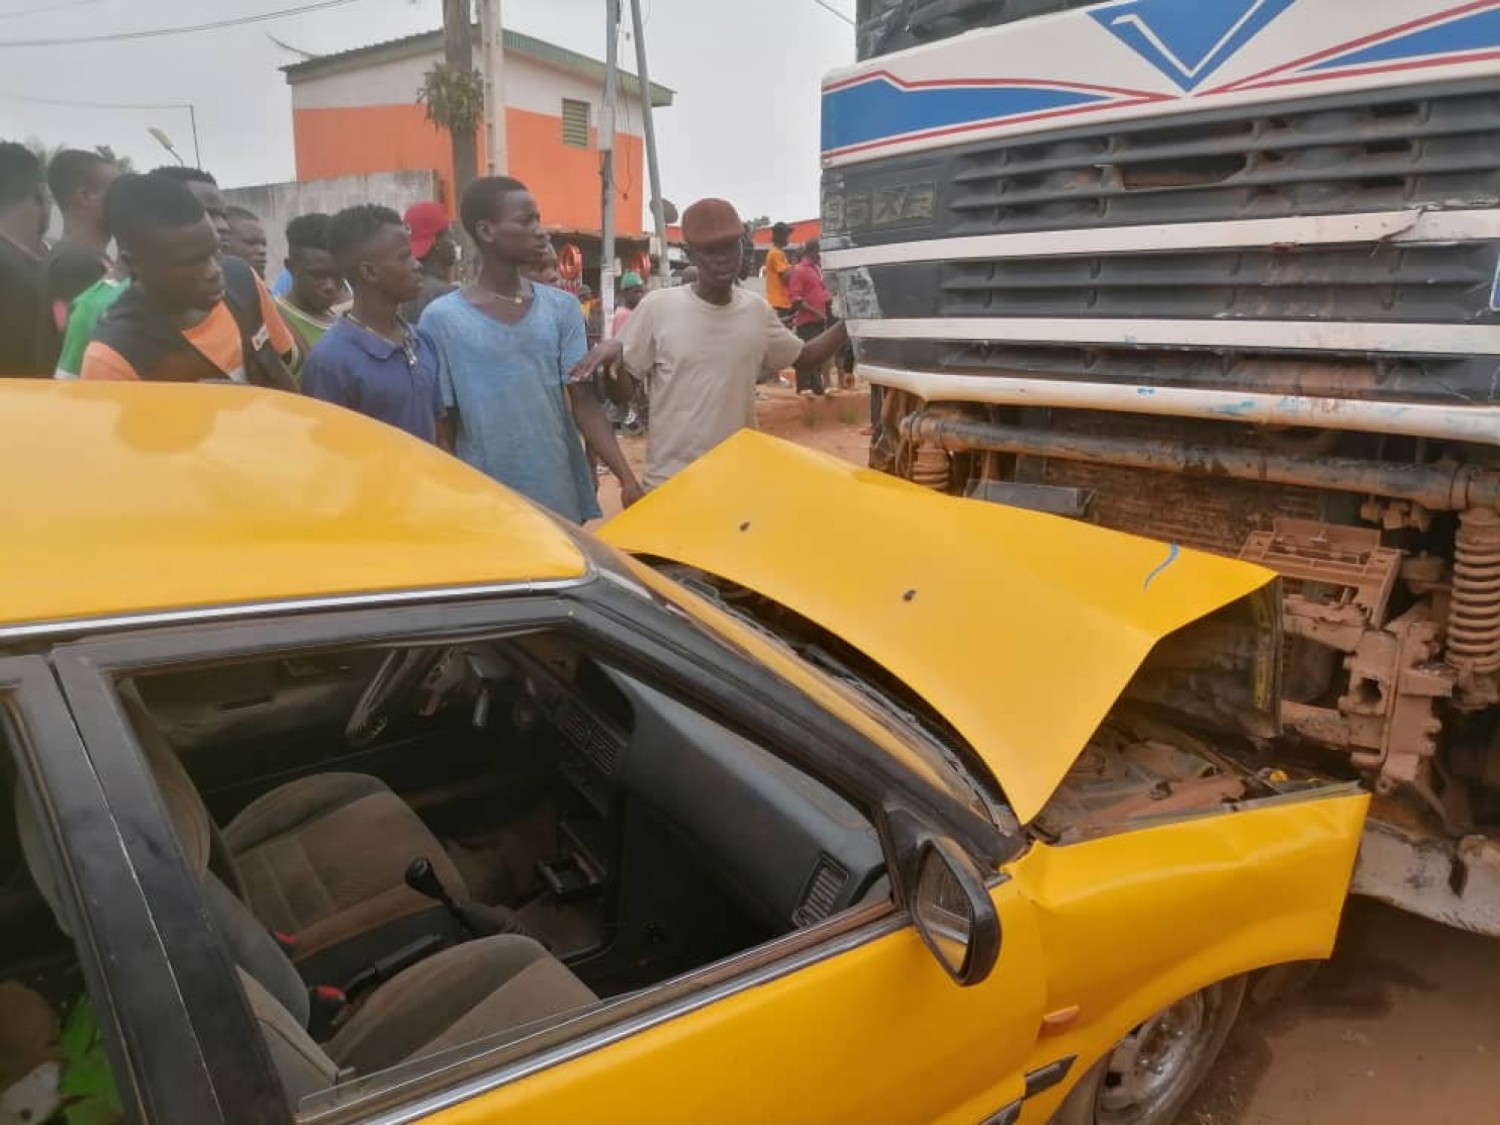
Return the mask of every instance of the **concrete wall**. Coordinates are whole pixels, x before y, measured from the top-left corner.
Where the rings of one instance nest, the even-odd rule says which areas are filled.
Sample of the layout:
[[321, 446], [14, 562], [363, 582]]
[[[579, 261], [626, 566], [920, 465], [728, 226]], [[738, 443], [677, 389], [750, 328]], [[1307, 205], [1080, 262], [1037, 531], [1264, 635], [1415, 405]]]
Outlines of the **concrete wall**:
[[402, 213], [413, 202], [437, 199], [437, 176], [433, 170], [410, 170], [234, 188], [222, 192], [229, 203], [250, 209], [261, 217], [268, 237], [268, 279], [280, 273], [286, 253], [285, 229], [288, 222], [299, 215], [316, 212], [332, 214], [346, 207], [361, 203], [380, 203]]

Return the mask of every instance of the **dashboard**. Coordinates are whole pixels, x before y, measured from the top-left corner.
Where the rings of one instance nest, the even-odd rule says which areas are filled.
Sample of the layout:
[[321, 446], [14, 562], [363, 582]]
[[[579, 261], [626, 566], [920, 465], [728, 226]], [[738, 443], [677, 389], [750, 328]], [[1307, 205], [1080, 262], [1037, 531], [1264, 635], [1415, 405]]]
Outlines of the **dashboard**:
[[844, 799], [756, 744], [628, 674], [584, 658], [548, 658], [523, 642], [527, 655], [522, 658], [529, 694], [566, 746], [559, 768], [566, 783], [603, 817], [616, 793], [645, 805], [694, 846], [695, 855], [754, 913], [788, 930], [813, 924], [860, 901], [883, 880], [885, 869], [879, 838], [869, 820]]
[[884, 885], [884, 857], [877, 834], [866, 816], [839, 795], [755, 743], [627, 673], [588, 657], [565, 634], [544, 630], [483, 644], [352, 650], [310, 656], [195, 669], [148, 678], [140, 685], [154, 716], [199, 775], [222, 785], [244, 779], [218, 775], [241, 759], [222, 748], [264, 742], [286, 751], [281, 757], [258, 754], [256, 760], [285, 770], [327, 760], [328, 735], [343, 726], [342, 753], [369, 753], [440, 715], [470, 714], [469, 728], [483, 728], [496, 699], [519, 701], [509, 720], [520, 726], [546, 724], [558, 753], [557, 768], [573, 809], [564, 827], [567, 841], [586, 863], [565, 875], [589, 888], [600, 884], [619, 861], [618, 807], [623, 800], [647, 811], [724, 889], [765, 925], [783, 931], [810, 925], [861, 901]]

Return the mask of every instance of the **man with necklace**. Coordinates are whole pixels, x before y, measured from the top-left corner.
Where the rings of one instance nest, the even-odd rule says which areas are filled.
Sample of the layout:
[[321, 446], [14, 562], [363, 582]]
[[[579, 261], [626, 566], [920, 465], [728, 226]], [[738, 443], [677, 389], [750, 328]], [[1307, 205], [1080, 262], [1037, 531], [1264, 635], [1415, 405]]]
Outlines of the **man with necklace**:
[[476, 281], [431, 303], [422, 314], [421, 327], [434, 341], [442, 358], [444, 416], [438, 440], [467, 463], [571, 521], [582, 523], [600, 514], [583, 444], [587, 443], [619, 481], [623, 505], [638, 500], [642, 491], [616, 440], [612, 426], [593, 388], [570, 377], [588, 353], [583, 313], [572, 294], [530, 281], [523, 272], [541, 263], [548, 243], [536, 201], [523, 184], [508, 177], [485, 177], [472, 182], [460, 201], [460, 219], [479, 251], [480, 271]]
[[302, 390], [310, 396], [341, 405], [397, 427], [425, 441], [435, 442], [442, 405], [439, 384], [439, 356], [432, 342], [399, 315], [400, 305], [416, 297], [422, 282], [421, 264], [412, 253], [411, 239], [400, 215], [386, 207], [367, 204], [344, 209], [328, 222], [327, 247], [354, 293], [350, 310], [330, 326], [309, 353], [302, 370]]

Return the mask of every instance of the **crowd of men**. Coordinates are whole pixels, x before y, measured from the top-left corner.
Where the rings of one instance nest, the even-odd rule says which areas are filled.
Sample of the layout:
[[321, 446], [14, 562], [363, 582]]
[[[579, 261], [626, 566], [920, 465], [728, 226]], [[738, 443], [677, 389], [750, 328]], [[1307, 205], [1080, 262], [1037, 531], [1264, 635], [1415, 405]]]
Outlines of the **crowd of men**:
[[[459, 250], [446, 212], [439, 203], [416, 203], [403, 214], [374, 202], [293, 219], [287, 226], [285, 270], [267, 287], [267, 232], [254, 212], [228, 205], [210, 173], [178, 166], [125, 175], [99, 154], [65, 149], [44, 166], [27, 147], [0, 142], [0, 376], [109, 380], [245, 382], [311, 396], [354, 410], [441, 446], [470, 465], [572, 521], [598, 517], [596, 461], [616, 477], [626, 506], [744, 426], [753, 426], [757, 382], [767, 370], [796, 367], [799, 389], [822, 394], [820, 370], [848, 344], [842, 325], [830, 327], [815, 242], [796, 265], [767, 270], [767, 290], [787, 297], [780, 310], [740, 285], [746, 251], [743, 224], [730, 203], [703, 199], [683, 212], [682, 227], [690, 268], [682, 285], [650, 291], [639, 274], [626, 273], [608, 338], [595, 341], [578, 296], [558, 286], [558, 264], [537, 201], [520, 181], [500, 176], [477, 179], [462, 193], [458, 217], [479, 259], [464, 283], [456, 278]], [[595, 386], [601, 379], [627, 396], [634, 380], [647, 386], [651, 420], [644, 485], [634, 477]], [[48, 243], [49, 194], [64, 217], [61, 238]]]

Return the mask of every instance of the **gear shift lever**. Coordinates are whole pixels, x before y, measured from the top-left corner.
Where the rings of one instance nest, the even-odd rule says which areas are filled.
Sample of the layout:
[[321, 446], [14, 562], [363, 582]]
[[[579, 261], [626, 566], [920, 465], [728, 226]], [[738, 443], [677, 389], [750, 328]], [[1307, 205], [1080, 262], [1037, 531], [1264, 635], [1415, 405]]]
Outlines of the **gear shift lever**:
[[456, 911], [457, 905], [442, 883], [429, 859], [420, 857], [411, 862], [404, 874], [404, 879], [408, 887], [429, 898], [441, 903], [452, 911]]
[[463, 930], [473, 937], [485, 937], [504, 932], [504, 927], [494, 919], [489, 917], [482, 911], [456, 901], [444, 886], [430, 860], [425, 857], [419, 857], [411, 862], [404, 873], [404, 880], [407, 886], [418, 893], [443, 905]]

